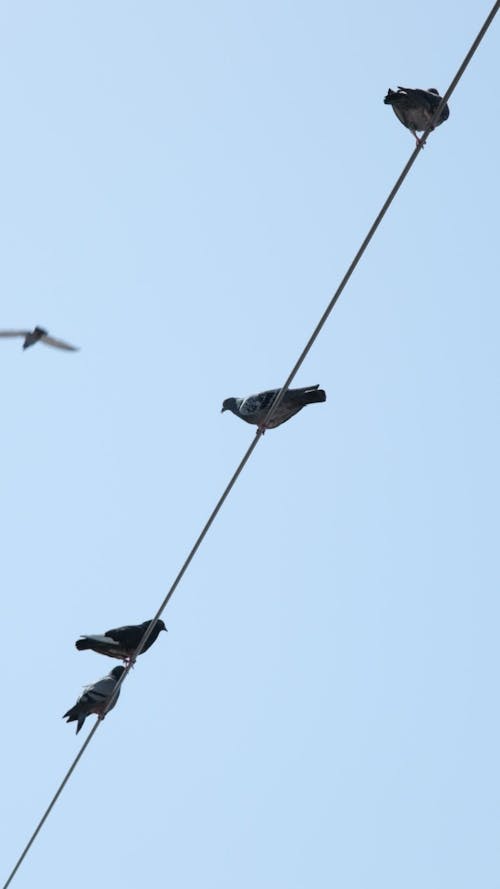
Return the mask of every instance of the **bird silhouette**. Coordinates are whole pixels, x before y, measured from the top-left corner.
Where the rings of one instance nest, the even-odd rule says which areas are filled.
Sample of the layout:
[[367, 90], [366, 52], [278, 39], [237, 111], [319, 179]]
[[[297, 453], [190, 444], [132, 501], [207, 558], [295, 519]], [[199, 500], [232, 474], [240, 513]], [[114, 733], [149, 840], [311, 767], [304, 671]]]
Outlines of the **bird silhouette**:
[[[152, 620], [150, 620], [138, 625], [130, 625], [108, 630], [104, 635], [84, 635], [74, 643], [78, 651], [88, 650], [125, 661], [129, 661], [133, 655]], [[162, 619], [157, 619], [141, 653], [147, 651], [156, 640], [160, 632], [167, 629]]]
[[221, 412], [229, 410], [246, 422], [258, 426], [258, 431], [263, 432], [267, 429], [275, 428], [288, 420], [308, 404], [326, 402], [326, 393], [317, 385], [287, 390], [283, 398], [270, 420], [265, 424], [267, 414], [280, 389], [269, 390], [243, 398], [230, 397], [224, 400]]
[[78, 347], [72, 345], [62, 340], [49, 336], [48, 332], [42, 327], [36, 326], [32, 331], [26, 330], [0, 330], [0, 338], [24, 338], [23, 349], [24, 350], [40, 341], [46, 345], [69, 351], [78, 351]]
[[[121, 666], [117, 666], [107, 675], [93, 684], [85, 687], [83, 693], [78, 699], [75, 705], [64, 714], [63, 718], [66, 718], [68, 723], [75, 721], [77, 722], [76, 734], [80, 731], [87, 717], [94, 713], [98, 715], [100, 719], [103, 719], [116, 686], [120, 678], [125, 671], [125, 667]], [[110, 711], [115, 705], [118, 699], [120, 691], [109, 708]]]
[[[437, 89], [431, 88], [427, 90], [398, 87], [396, 92], [389, 88], [388, 92], [384, 99], [384, 103], [392, 106], [394, 112], [402, 124], [412, 132], [418, 145], [422, 145], [422, 141], [417, 135], [417, 131], [425, 131], [429, 126], [441, 101], [441, 97]], [[444, 104], [439, 117], [432, 128], [433, 129], [448, 119], [450, 113], [448, 105]]]

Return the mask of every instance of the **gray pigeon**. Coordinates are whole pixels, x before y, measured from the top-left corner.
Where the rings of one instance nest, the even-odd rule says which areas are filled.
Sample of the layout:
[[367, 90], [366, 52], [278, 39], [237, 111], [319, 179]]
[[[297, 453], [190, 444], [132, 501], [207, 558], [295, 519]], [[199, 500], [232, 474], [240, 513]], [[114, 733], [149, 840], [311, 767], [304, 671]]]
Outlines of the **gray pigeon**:
[[[104, 713], [118, 681], [125, 671], [125, 667], [121, 666], [117, 666], [107, 675], [93, 684], [85, 687], [82, 694], [78, 699], [75, 705], [64, 714], [63, 718], [67, 718], [67, 722], [77, 721], [76, 735], [80, 731], [88, 715], [97, 714], [100, 719], [104, 719]], [[118, 699], [120, 693], [119, 691], [113, 703], [109, 709], [111, 710], [115, 705]]]
[[[98, 653], [126, 661], [130, 660], [151, 622], [150, 620], [138, 625], [131, 625], [109, 630], [103, 635], [87, 635], [76, 641], [75, 645], [78, 650], [91, 650]], [[167, 631], [163, 620], [158, 619], [153, 627], [152, 631], [141, 653], [147, 651], [153, 644], [162, 630]]]
[[279, 406], [268, 423], [264, 426], [265, 419], [271, 405], [280, 390], [278, 389], [269, 390], [243, 398], [237, 398], [233, 397], [225, 399], [222, 406], [222, 412], [229, 410], [246, 422], [258, 426], [261, 431], [277, 427], [288, 420], [308, 404], [326, 402], [326, 393], [317, 385], [313, 386], [287, 390]]
[[47, 345], [57, 348], [70, 351], [77, 351], [78, 348], [62, 340], [49, 336], [47, 330], [37, 326], [32, 331], [24, 330], [0, 330], [0, 337], [7, 338], [19, 337], [24, 338], [23, 349], [24, 350], [40, 341]]
[[[416, 136], [417, 131], [424, 131], [428, 128], [442, 98], [434, 87], [427, 90], [398, 87], [397, 92], [390, 89], [384, 99], [384, 103], [392, 106], [394, 112], [403, 125], [411, 131], [420, 146], [421, 140]], [[434, 126], [438, 126], [449, 118], [449, 108], [447, 104], [442, 109], [439, 117]]]

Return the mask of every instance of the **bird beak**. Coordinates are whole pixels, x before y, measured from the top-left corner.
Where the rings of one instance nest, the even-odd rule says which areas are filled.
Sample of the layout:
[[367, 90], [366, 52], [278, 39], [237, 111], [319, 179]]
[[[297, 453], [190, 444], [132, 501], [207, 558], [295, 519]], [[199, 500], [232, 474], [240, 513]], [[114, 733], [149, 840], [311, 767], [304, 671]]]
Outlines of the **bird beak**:
[[168, 629], [165, 627], [162, 628], [162, 629], [167, 632], [168, 632]]

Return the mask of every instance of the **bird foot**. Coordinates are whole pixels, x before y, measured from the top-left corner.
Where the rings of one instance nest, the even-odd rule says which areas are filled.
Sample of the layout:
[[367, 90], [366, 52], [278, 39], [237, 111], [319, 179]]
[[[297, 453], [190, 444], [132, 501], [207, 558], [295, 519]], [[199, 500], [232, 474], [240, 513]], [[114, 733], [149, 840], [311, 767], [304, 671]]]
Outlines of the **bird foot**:
[[258, 434], [264, 435], [266, 430], [266, 428], [264, 425], [260, 425], [257, 427], [256, 434], [256, 435], [260, 435]]

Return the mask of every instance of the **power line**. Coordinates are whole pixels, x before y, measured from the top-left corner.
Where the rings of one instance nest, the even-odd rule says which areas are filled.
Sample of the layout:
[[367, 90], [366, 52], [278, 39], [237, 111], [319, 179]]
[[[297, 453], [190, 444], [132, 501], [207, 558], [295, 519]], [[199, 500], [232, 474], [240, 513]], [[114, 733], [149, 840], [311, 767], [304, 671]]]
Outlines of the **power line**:
[[98, 719], [93, 727], [72, 763], [65, 776], [39, 822], [8, 878], [2, 889], [6, 889], [10, 884], [43, 826], [50, 814], [63, 790], [91, 741], [100, 723]]
[[438, 106], [432, 119], [399, 177], [362, 243], [309, 339], [272, 405], [264, 423], [266, 423], [274, 411], [280, 404], [283, 397], [304, 361], [361, 259], [379, 226], [415, 161], [419, 153], [423, 148], [428, 137], [440, 117], [442, 109], [454, 91], [500, 7], [500, 0], [497, 0], [485, 21]]
[[[496, 1], [444, 95], [428, 127], [425, 131], [375, 219], [340, 283], [266, 415], [263, 426], [271, 419], [329, 317], [331, 313], [413, 165], [438, 119], [444, 106], [451, 96], [490, 26], [500, 7], [500, 0]], [[156, 613], [145, 632], [131, 660], [116, 685], [106, 711], [116, 699], [121, 686], [136, 659], [143, 649], [153, 629], [156, 620], [160, 617], [177, 588], [215, 519], [257, 445], [263, 433], [263, 429], [258, 427], [256, 434], [211, 513]], [[16, 863], [2, 889], [7, 889], [47, 819], [102, 721], [98, 719], [71, 765]]]
[[[151, 621], [126, 669], [115, 686], [113, 696], [110, 700], [106, 712], [110, 708], [112, 701], [116, 700], [117, 695], [122, 683], [147, 641], [157, 618], [163, 611], [185, 573], [209, 529], [259, 441], [261, 435], [257, 434], [252, 441], [209, 517], [184, 563], [155, 617]], [[64, 777], [49, 805], [45, 811], [2, 889], [7, 889], [30, 849], [72, 774], [79, 762], [101, 723], [103, 719], [98, 719]]]

